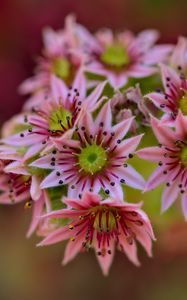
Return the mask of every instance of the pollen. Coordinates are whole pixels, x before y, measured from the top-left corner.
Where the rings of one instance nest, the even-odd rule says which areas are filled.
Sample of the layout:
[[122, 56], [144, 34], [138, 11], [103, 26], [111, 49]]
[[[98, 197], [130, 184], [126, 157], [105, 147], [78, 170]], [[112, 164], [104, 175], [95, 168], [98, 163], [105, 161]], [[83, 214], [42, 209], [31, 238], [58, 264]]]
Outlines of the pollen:
[[24, 206], [25, 209], [30, 209], [32, 206], [32, 201], [27, 201]]
[[73, 230], [74, 228], [74, 226], [72, 225], [70, 225], [68, 226], [70, 230]]

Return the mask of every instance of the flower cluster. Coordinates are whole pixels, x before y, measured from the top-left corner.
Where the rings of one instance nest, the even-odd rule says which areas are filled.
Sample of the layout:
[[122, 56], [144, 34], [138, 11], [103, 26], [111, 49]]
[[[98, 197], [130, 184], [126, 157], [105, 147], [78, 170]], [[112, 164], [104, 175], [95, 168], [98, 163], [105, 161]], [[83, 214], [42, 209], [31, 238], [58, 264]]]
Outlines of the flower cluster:
[[[67, 16], [63, 30], [56, 31], [48, 28], [43, 32], [44, 48], [33, 77], [23, 82], [18, 90], [28, 98], [21, 113], [5, 123], [1, 131], [0, 152], [0, 204], [15, 204], [23, 201], [25, 209], [33, 207], [33, 217], [27, 234], [28, 238], [34, 232], [45, 239], [38, 244], [41, 246], [69, 240], [65, 251], [64, 264], [73, 259], [78, 252], [94, 249], [98, 260], [104, 274], [108, 273], [116, 248], [124, 253], [135, 265], [139, 265], [137, 254], [136, 240], [144, 247], [148, 255], [151, 256], [152, 240], [155, 239], [150, 221], [141, 208], [142, 203], [129, 203], [126, 194], [126, 186], [145, 192], [165, 182], [167, 184], [162, 197], [162, 211], [166, 211], [181, 193], [182, 207], [186, 219], [187, 217], [187, 52], [187, 40], [181, 36], [176, 46], [167, 44], [157, 44], [158, 32], [154, 30], [146, 30], [136, 35], [126, 30], [116, 34], [109, 29], [99, 30], [96, 34], [92, 34], [85, 28], [76, 22], [72, 16]], [[143, 170], [138, 172], [132, 158], [135, 156], [158, 163], [158, 166], [146, 183]], [[140, 144], [144, 134], [153, 130], [160, 146], [141, 148]]]

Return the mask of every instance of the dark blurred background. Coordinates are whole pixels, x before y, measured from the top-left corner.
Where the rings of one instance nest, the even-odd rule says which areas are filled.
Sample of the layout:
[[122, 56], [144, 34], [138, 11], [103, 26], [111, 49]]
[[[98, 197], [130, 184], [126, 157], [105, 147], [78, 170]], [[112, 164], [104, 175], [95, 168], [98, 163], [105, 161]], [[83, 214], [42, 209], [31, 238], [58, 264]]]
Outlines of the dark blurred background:
[[[52, 299], [81, 300], [104, 299], [163, 300], [167, 299], [174, 300], [187, 300], [186, 280], [187, 276], [187, 225], [182, 221], [172, 224], [168, 223], [165, 230], [161, 230], [158, 236], [159, 240], [154, 246], [154, 259], [148, 259], [144, 253], [140, 251], [142, 267], [137, 268], [130, 264], [122, 254], [117, 255], [108, 278], [103, 278], [93, 255], [81, 255], [64, 269], [60, 264], [63, 250], [61, 245], [37, 249], [35, 245], [37, 238], [25, 239], [26, 229], [29, 223], [30, 213], [24, 211], [23, 204], [16, 207], [0, 207], [0, 300], [15, 300]], [[41, 29], [46, 25], [50, 25], [56, 29], [63, 25], [65, 16], [70, 13], [75, 13], [78, 21], [94, 31], [100, 27], [111, 27], [116, 29], [129, 28], [136, 32], [145, 28], [157, 28], [161, 33], [161, 42], [176, 42], [179, 35], [187, 35], [186, 17], [187, 13], [187, 4], [186, 0], [81, 0], [0, 0], [0, 124], [21, 109], [24, 99], [17, 94], [17, 88], [21, 81], [32, 75], [35, 57], [39, 54], [42, 46]]]

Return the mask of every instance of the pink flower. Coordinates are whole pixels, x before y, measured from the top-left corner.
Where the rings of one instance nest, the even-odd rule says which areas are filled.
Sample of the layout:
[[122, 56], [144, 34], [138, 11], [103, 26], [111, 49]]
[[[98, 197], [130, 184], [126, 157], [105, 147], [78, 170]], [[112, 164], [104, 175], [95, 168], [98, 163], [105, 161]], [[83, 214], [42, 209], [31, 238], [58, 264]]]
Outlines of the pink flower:
[[123, 195], [122, 184], [126, 183], [128, 185], [138, 189], [144, 188], [144, 180], [126, 161], [133, 156], [132, 154], [137, 147], [143, 135], [135, 136], [131, 138], [123, 140], [123, 138], [128, 131], [132, 123], [133, 118], [125, 120], [114, 126], [111, 125], [112, 119], [110, 101], [103, 106], [94, 122], [90, 113], [86, 113], [79, 121], [74, 135], [76, 139], [56, 140], [55, 144], [58, 150], [42, 157], [31, 164], [31, 166], [53, 170], [50, 175], [45, 178], [41, 185], [42, 188], [57, 186], [64, 184], [68, 184], [68, 196], [73, 197], [80, 196], [86, 190], [90, 190], [98, 193], [102, 187], [106, 193], [112, 196], [117, 196], [123, 201]]
[[170, 45], [154, 45], [158, 37], [157, 31], [151, 30], [147, 30], [140, 33], [135, 37], [132, 32], [126, 31], [114, 35], [111, 30], [108, 29], [97, 32], [95, 36], [93, 36], [87, 31], [81, 27], [78, 30], [82, 39], [85, 40], [84, 47], [90, 56], [90, 62], [88, 62], [86, 70], [89, 72], [105, 76], [114, 88], [119, 88], [123, 86], [127, 83], [129, 78], [137, 78], [149, 76], [157, 72], [157, 68], [155, 67], [158, 63], [166, 60], [172, 48]]
[[[95, 110], [101, 104], [105, 97], [101, 97], [106, 82], [100, 83], [87, 97], [83, 98], [81, 96], [78, 89], [71, 89], [66, 95], [60, 80], [54, 78], [52, 86], [53, 97], [45, 100], [43, 104], [33, 107], [33, 113], [23, 114], [14, 120], [12, 120], [13, 124], [8, 126], [9, 128], [22, 126], [24, 130], [14, 135], [3, 138], [3, 142], [9, 145], [20, 147], [27, 147], [24, 159], [32, 157], [44, 149], [49, 148], [53, 145], [53, 140], [60, 137], [65, 138], [72, 135], [74, 129], [84, 110], [91, 112]], [[81, 83], [79, 87], [81, 90]], [[18, 124], [15, 124], [17, 120]]]
[[146, 97], [150, 99], [154, 104], [164, 112], [164, 114], [162, 118], [163, 124], [169, 125], [173, 125], [175, 119], [180, 109], [184, 115], [187, 115], [187, 82], [183, 76], [178, 75], [176, 71], [168, 66], [161, 64], [160, 66], [161, 70], [162, 80], [164, 88], [164, 92], [161, 91], [157, 92], [153, 92], [146, 95]]
[[70, 199], [66, 199], [65, 202], [69, 208], [49, 213], [42, 217], [47, 219], [56, 218], [67, 218], [72, 221], [66, 226], [61, 227], [48, 234], [48, 236], [38, 245], [41, 246], [48, 245], [70, 239], [66, 248], [63, 263], [65, 265], [77, 255], [79, 251], [84, 251], [93, 248], [96, 252], [98, 261], [104, 274], [107, 275], [108, 273], [114, 256], [115, 246], [121, 251], [125, 253], [129, 259], [137, 266], [140, 264], [137, 255], [136, 240], [140, 242], [145, 249], [148, 255], [151, 256], [151, 249], [152, 243], [151, 239], [155, 239], [150, 222], [147, 216], [140, 208], [141, 204], [135, 204], [121, 203], [114, 199], [109, 199], [102, 201], [102, 197], [88, 192], [83, 195], [82, 200]]
[[[25, 94], [32, 94], [24, 106], [25, 110], [30, 110], [34, 106], [38, 104], [43, 103], [47, 96], [51, 97], [51, 86], [54, 77], [60, 79], [62, 87], [64, 88], [67, 95], [69, 86], [74, 86], [74, 88], [77, 88], [78, 83], [81, 79], [85, 88], [85, 78], [83, 70], [83, 66], [86, 59], [86, 56], [81, 49], [78, 37], [75, 30], [76, 25], [72, 16], [68, 16], [65, 21], [65, 29], [58, 31], [54, 31], [50, 28], [46, 28], [43, 33], [44, 47], [43, 54], [44, 54], [42, 58], [38, 59], [38, 65], [36, 69], [36, 73], [33, 77], [26, 80], [21, 84], [20, 89], [20, 93]], [[86, 90], [80, 90], [81, 96], [85, 96]]]
[[137, 155], [142, 158], [148, 160], [158, 163], [158, 166], [149, 179], [146, 185], [145, 190], [146, 191], [150, 190], [158, 186], [163, 183], [166, 183], [166, 187], [164, 190], [162, 197], [162, 212], [166, 211], [170, 207], [180, 194], [182, 198], [182, 209], [185, 217], [187, 220], [187, 120], [185, 116], [184, 117], [180, 111], [174, 123], [175, 127], [175, 131], [168, 127], [163, 126], [162, 122], [152, 117], [151, 123], [154, 133], [160, 143], [160, 147], [150, 147], [142, 149], [137, 151]]
[[[38, 197], [33, 200], [31, 197], [34, 192], [34, 179], [31, 180], [31, 177], [12, 173], [6, 173], [2, 171], [0, 173], [0, 188], [1, 192], [0, 199], [0, 204], [5, 204], [7, 205], [16, 204], [20, 202], [25, 202], [25, 208], [29, 208], [33, 206], [32, 218], [31, 223], [27, 232], [27, 237], [31, 236], [38, 226], [40, 221], [39, 217], [44, 213], [46, 205], [47, 203], [48, 209], [50, 203], [46, 192], [42, 191], [38, 195]], [[49, 209], [46, 211], [50, 211]]]
[[25, 201], [25, 208], [29, 208], [33, 206], [32, 220], [29, 229], [27, 233], [27, 238], [35, 231], [39, 224], [39, 216], [47, 209], [48, 213], [51, 209], [50, 202], [48, 196], [46, 192], [40, 189], [41, 179], [39, 175], [35, 174], [33, 169], [33, 174], [31, 174], [31, 168], [28, 168], [17, 148], [4, 145], [0, 147], [0, 188], [1, 192], [0, 197], [0, 204], [16, 204]]
[[134, 120], [130, 129], [133, 133], [136, 133], [137, 129], [143, 125], [144, 126], [149, 125], [150, 123], [150, 119], [149, 114], [151, 111], [145, 101], [145, 100], [142, 95], [141, 92], [139, 85], [137, 83], [136, 87], [131, 87], [127, 89], [124, 93], [118, 92], [115, 94], [111, 101], [112, 111], [114, 117], [117, 123], [123, 120], [131, 117], [133, 116], [137, 117]]

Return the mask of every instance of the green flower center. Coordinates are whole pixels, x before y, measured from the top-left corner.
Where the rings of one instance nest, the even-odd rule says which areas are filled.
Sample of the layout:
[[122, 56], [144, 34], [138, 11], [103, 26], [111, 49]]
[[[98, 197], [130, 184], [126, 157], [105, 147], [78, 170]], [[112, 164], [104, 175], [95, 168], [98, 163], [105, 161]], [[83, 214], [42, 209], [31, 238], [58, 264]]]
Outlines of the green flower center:
[[180, 154], [181, 161], [183, 164], [183, 165], [187, 166], [187, 146], [186, 146], [182, 148]]
[[179, 100], [179, 107], [183, 114], [186, 115], [187, 115], [187, 94], [185, 93], [183, 97]]
[[56, 58], [53, 62], [52, 69], [53, 73], [60, 78], [64, 80], [68, 79], [69, 75], [70, 77], [71, 71], [71, 65], [69, 61], [67, 59], [63, 58]]
[[49, 129], [52, 131], [64, 131], [69, 128], [69, 124], [71, 124], [72, 116], [72, 114], [68, 111], [62, 107], [59, 108], [53, 111], [52, 112], [49, 119]]
[[129, 56], [124, 46], [118, 43], [114, 44], [113, 44], [107, 47], [105, 51], [102, 53], [100, 58], [103, 63], [107, 65], [112, 67], [119, 68], [123, 67], [129, 64], [130, 61]]
[[[102, 206], [104, 207], [97, 208], [97, 210], [93, 226], [97, 231], [105, 232], [109, 232], [116, 229], [116, 221], [119, 217], [119, 216], [116, 210], [114, 212], [112, 209]], [[93, 213], [94, 215], [94, 212]]]
[[100, 146], [93, 144], [94, 145], [90, 145], [85, 148], [82, 149], [80, 155], [79, 153], [78, 161], [79, 159], [79, 164], [82, 170], [86, 173], [94, 174], [102, 170], [106, 164], [107, 162], [107, 155], [105, 149], [101, 146]]

